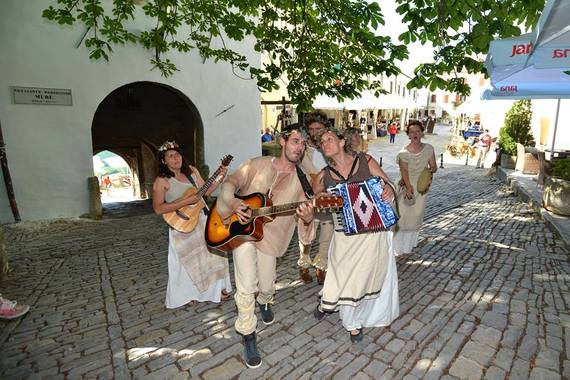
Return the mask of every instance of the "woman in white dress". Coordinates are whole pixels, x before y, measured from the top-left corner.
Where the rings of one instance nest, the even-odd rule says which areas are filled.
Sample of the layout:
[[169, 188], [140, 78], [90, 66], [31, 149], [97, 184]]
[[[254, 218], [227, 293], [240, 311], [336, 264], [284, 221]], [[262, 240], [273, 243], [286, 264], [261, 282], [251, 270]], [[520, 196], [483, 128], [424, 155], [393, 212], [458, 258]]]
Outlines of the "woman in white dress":
[[[391, 250], [392, 231], [372, 232], [348, 236], [335, 230], [329, 251], [329, 265], [322, 292], [322, 298], [313, 315], [319, 320], [325, 317], [326, 313], [338, 310], [344, 328], [349, 332], [351, 341], [357, 343], [363, 340], [363, 328], [387, 326], [399, 315], [399, 304], [397, 270], [394, 256]], [[321, 144], [324, 155], [332, 163], [321, 171], [315, 181], [313, 187], [315, 194], [323, 192], [330, 186], [343, 182], [359, 182], [374, 176], [382, 178], [385, 186], [381, 196], [383, 200], [389, 202], [393, 201], [395, 193], [388, 178], [380, 166], [372, 157], [365, 153], [350, 154], [343, 135], [329, 128], [322, 134]]]
[[418, 191], [418, 181], [423, 171], [427, 170], [431, 176], [437, 171], [437, 167], [434, 150], [433, 146], [422, 142], [424, 127], [420, 121], [413, 120], [408, 123], [407, 134], [411, 142], [399, 152], [397, 156], [397, 163], [399, 164], [401, 177], [399, 182], [398, 201], [398, 207], [400, 218], [397, 224], [393, 239], [393, 248], [396, 255], [411, 253], [412, 249], [417, 246], [419, 231], [423, 223], [426, 203], [427, 193], [421, 194]]
[[[165, 303], [167, 308], [176, 308], [191, 303], [207, 301], [218, 302], [231, 298], [232, 287], [230, 281], [228, 259], [209, 253], [204, 238], [206, 216], [200, 211], [198, 223], [193, 231], [184, 234], [169, 227], [168, 267], [169, 275]], [[164, 214], [201, 201], [198, 196], [182, 197], [187, 190], [192, 187], [200, 187], [205, 183], [196, 168], [186, 164], [179, 146], [174, 142], [165, 142], [159, 149], [159, 172], [153, 186], [153, 209], [158, 214]], [[208, 190], [206, 196], [215, 190], [228, 169], [223, 168], [220, 176]]]

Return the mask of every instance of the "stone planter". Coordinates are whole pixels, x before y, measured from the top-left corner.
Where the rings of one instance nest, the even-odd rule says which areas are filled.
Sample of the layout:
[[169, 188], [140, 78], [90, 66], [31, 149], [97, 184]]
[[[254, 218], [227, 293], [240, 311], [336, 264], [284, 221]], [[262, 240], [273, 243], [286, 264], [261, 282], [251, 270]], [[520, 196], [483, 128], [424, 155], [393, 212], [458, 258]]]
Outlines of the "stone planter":
[[511, 156], [504, 153], [502, 154], [501, 155], [501, 159], [500, 166], [505, 169], [514, 169], [515, 167], [516, 160], [517, 156]]
[[548, 177], [545, 182], [542, 200], [543, 200], [543, 207], [548, 210], [556, 214], [567, 216], [570, 216], [570, 181], [552, 177]]

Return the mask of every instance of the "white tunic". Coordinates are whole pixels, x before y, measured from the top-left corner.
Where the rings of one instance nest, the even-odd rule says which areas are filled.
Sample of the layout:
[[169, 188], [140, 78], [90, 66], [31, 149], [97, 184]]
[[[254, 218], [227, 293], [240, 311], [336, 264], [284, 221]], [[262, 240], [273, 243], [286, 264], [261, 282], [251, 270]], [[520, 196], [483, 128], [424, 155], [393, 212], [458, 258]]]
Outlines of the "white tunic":
[[[228, 292], [232, 290], [229, 273], [228, 259], [209, 253], [207, 249], [204, 238], [204, 234], [206, 218], [204, 214], [200, 213], [199, 221], [195, 229], [188, 233], [182, 233], [169, 228], [168, 267], [169, 275], [165, 303], [167, 308], [177, 308], [193, 300], [201, 302], [205, 301], [220, 302], [222, 289]], [[189, 183], [184, 183], [170, 177], [168, 181], [170, 186], [164, 197], [167, 202], [171, 202], [181, 197], [193, 185]]]

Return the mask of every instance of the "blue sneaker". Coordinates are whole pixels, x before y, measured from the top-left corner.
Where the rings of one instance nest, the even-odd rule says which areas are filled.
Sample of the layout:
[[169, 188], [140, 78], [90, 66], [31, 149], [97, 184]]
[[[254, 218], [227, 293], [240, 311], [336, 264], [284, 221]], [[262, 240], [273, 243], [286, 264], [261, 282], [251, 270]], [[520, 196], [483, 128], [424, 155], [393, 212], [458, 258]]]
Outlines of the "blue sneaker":
[[274, 321], [275, 319], [273, 311], [271, 310], [271, 306], [269, 303], [265, 304], [258, 304], [260, 310], [262, 322], [266, 325], [271, 325]]
[[261, 366], [262, 362], [258, 349], [257, 350], [256, 335], [254, 331], [253, 333], [243, 336], [243, 341], [245, 349], [245, 360], [247, 367], [252, 368], [257, 368]]

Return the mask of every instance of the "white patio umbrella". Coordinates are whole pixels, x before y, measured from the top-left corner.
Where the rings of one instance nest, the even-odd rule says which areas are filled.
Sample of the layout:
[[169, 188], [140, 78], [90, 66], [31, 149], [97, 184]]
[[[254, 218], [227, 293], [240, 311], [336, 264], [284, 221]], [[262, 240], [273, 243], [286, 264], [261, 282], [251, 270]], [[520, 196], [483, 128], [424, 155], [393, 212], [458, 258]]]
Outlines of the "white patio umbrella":
[[570, 98], [570, 0], [548, 0], [538, 23], [533, 32], [518, 37], [492, 41], [485, 64], [490, 76], [492, 89], [484, 91], [482, 99], [558, 99], [552, 143], [552, 152], [554, 151], [560, 104], [560, 98]]

